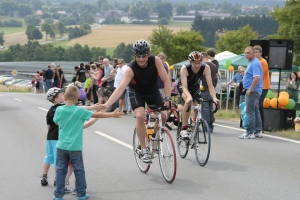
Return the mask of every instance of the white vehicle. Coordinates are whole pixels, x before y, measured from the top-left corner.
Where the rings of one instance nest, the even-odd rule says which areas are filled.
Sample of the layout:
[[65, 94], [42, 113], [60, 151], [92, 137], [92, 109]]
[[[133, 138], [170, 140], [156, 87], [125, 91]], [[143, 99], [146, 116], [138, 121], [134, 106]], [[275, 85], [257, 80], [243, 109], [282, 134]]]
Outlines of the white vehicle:
[[0, 83], [4, 84], [6, 81], [10, 81], [14, 79], [15, 78], [10, 75], [2, 75], [0, 79]]
[[5, 85], [9, 86], [12, 85], [19, 83], [25, 80], [22, 79], [16, 79], [9, 81], [5, 82]]

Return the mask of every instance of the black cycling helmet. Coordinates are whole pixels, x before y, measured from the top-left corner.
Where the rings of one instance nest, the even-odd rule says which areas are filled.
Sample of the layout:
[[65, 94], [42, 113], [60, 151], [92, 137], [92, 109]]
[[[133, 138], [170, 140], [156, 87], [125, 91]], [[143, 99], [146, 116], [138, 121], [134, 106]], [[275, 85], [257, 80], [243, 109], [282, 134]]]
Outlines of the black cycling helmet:
[[194, 51], [190, 53], [188, 57], [189, 61], [202, 61], [203, 60], [203, 56], [200, 52], [196, 51]]
[[132, 50], [134, 54], [140, 54], [138, 55], [147, 54], [151, 51], [150, 45], [146, 40], [141, 39], [137, 41], [133, 44]]

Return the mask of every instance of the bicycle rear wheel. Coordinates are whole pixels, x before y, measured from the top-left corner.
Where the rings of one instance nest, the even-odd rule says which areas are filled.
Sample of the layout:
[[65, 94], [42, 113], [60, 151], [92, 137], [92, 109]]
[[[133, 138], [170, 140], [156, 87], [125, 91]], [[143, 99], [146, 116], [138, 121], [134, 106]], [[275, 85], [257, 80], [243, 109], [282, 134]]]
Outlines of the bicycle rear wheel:
[[210, 153], [211, 142], [210, 131], [210, 130], [207, 123], [204, 119], [200, 119], [200, 121], [198, 121], [195, 127], [196, 130], [194, 144], [195, 155], [198, 163], [201, 166], [205, 166], [208, 161]]
[[165, 129], [161, 129], [161, 136], [159, 139], [159, 153], [158, 151], [159, 160], [161, 171], [165, 179], [168, 183], [172, 183], [175, 179], [177, 169], [177, 165], [176, 154], [174, 143], [171, 135], [169, 131]]
[[133, 146], [134, 156], [139, 169], [140, 169], [141, 172], [146, 173], [147, 173], [150, 168], [150, 164], [147, 164], [142, 161], [141, 147], [140, 144], [137, 134], [136, 129], [134, 129], [133, 138]]
[[178, 122], [177, 132], [177, 136], [176, 141], [177, 139], [177, 146], [178, 152], [181, 158], [185, 158], [187, 156], [189, 148], [188, 147], [188, 141], [182, 139], [181, 134], [180, 136], [181, 128], [181, 122]]

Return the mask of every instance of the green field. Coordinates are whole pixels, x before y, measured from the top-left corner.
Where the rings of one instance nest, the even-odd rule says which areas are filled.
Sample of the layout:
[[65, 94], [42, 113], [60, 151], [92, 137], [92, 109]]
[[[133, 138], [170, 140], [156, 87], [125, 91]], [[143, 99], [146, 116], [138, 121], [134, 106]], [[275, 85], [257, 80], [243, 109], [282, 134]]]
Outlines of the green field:
[[22, 32], [26, 31], [26, 27], [1, 27], [0, 30], [0, 32], [4, 32], [4, 35], [12, 34], [15, 33]]
[[193, 22], [178, 22], [170, 21], [170, 22], [166, 27], [170, 26], [175, 27], [173, 26], [177, 27], [175, 26], [180, 27], [191, 27], [191, 26]]
[[67, 44], [71, 41], [67, 40], [63, 40], [63, 41], [54, 42], [50, 43], [55, 47], [57, 47], [61, 46], [61, 47], [66, 49], [70, 47], [71, 46], [67, 46]]

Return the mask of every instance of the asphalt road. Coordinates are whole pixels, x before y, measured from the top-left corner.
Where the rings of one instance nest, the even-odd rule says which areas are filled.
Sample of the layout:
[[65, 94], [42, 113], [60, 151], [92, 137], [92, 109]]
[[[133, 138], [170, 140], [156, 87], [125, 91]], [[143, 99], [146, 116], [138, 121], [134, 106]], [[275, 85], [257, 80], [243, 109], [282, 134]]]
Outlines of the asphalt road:
[[[100, 119], [91, 127], [84, 131], [84, 159], [88, 189], [90, 199], [105, 200], [128, 200], [149, 199], [179, 200], [183, 199], [196, 200], [226, 199], [230, 200], [253, 199], [300, 199], [300, 143], [266, 136], [260, 139], [239, 139], [238, 135], [244, 130], [239, 129], [237, 123], [230, 123], [218, 122], [215, 126], [215, 131], [212, 135], [212, 147], [209, 161], [205, 167], [200, 167], [195, 160], [194, 152], [190, 151], [185, 160], [177, 156], [177, 162], [178, 166], [176, 179], [172, 184], [168, 184], [163, 178], [159, 168], [158, 159], [154, 161], [148, 173], [144, 174], [140, 172], [136, 165], [130, 145], [132, 145], [132, 135], [135, 122], [132, 113], [120, 119]], [[45, 100], [45, 94], [0, 93], [0, 196], [0, 200], [19, 200], [24, 199], [37, 200], [52, 199], [54, 188], [53, 184], [54, 176], [54, 170], [50, 167], [49, 180], [49, 186], [41, 186], [39, 177], [42, 173], [43, 159], [45, 155], [46, 131], [46, 112], [52, 104]], [[66, 194], [64, 200], [77, 199], [74, 195]], [[96, 133], [101, 132], [113, 138], [113, 140]], [[74, 187], [74, 179], [72, 175], [70, 187]], [[177, 131], [173, 130], [171, 135], [175, 136]]]

